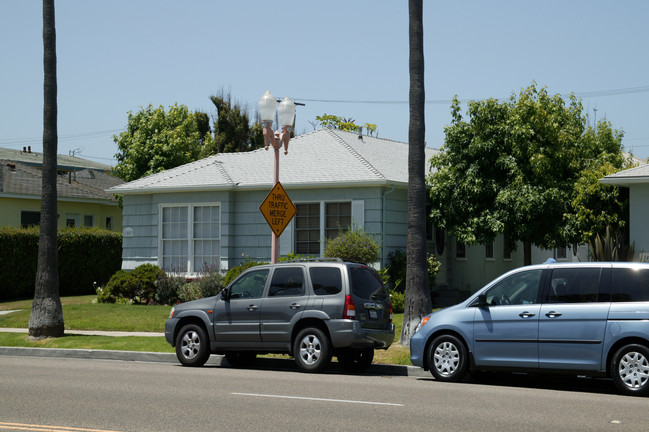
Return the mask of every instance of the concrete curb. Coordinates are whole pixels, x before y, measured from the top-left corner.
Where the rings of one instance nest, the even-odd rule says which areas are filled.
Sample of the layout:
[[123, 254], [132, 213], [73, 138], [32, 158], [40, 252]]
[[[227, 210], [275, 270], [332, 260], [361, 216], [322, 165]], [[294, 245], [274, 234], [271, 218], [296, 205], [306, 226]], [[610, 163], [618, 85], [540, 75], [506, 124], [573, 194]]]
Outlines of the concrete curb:
[[[0, 355], [9, 356], [50, 357], [80, 359], [145, 362], [179, 364], [175, 354], [171, 353], [140, 352], [128, 351], [102, 350], [63, 349], [47, 348], [6, 347], [0, 347]], [[429, 373], [417, 367], [396, 365], [374, 364], [363, 374], [368, 375], [391, 376], [431, 377]], [[281, 359], [259, 358], [255, 363], [255, 367], [266, 369], [298, 370], [294, 364], [293, 360]], [[212, 354], [205, 365], [229, 367], [223, 356]], [[334, 372], [340, 369], [333, 362], [330, 371]]]

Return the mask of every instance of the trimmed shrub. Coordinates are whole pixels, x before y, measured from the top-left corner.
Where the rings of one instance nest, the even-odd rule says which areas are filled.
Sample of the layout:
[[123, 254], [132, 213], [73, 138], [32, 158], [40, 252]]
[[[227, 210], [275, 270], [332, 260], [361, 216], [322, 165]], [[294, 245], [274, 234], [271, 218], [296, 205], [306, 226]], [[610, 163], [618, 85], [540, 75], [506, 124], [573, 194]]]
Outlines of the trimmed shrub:
[[197, 281], [193, 281], [188, 283], [187, 283], [180, 287], [178, 291], [178, 300], [181, 302], [185, 302], [195, 300], [202, 298], [200, 287]]
[[389, 295], [393, 310], [393, 313], [404, 313], [405, 294], [402, 292], [390, 291]]
[[135, 302], [141, 304], [147, 304], [154, 299], [156, 287], [155, 282], [159, 279], [164, 277], [165, 275], [164, 271], [156, 265], [150, 264], [142, 264], [129, 273], [129, 283], [127, 284], [129, 291], [123, 297], [129, 298]]
[[118, 299], [125, 297], [130, 290], [129, 285], [129, 273], [124, 270], [119, 270], [112, 276], [106, 286], [98, 288], [96, 291], [99, 303], [116, 303]]
[[197, 281], [203, 298], [217, 295], [224, 288], [224, 276], [220, 272], [216, 266], [206, 266], [201, 272]]
[[159, 304], [163, 304], [172, 305], [179, 301], [178, 296], [179, 289], [186, 283], [185, 278], [177, 276], [168, 276], [166, 275], [158, 279], [155, 283], [156, 286], [155, 299]]
[[356, 227], [347, 231], [343, 231], [339, 232], [338, 236], [332, 239], [326, 241], [324, 253], [325, 257], [335, 257], [350, 261], [366, 263], [372, 263], [379, 260], [380, 248], [378, 244], [372, 237]]

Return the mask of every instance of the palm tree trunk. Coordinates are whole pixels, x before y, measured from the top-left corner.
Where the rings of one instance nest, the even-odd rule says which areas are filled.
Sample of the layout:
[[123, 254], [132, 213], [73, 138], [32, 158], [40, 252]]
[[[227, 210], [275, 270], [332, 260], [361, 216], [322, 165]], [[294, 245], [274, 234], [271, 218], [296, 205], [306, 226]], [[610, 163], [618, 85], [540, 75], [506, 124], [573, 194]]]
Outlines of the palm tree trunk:
[[431, 311], [432, 306], [429, 288], [426, 261], [426, 229], [425, 196], [426, 192], [425, 177], [425, 102], [423, 36], [423, 0], [409, 0], [409, 61], [410, 83], [409, 105], [410, 109], [409, 133], [408, 174], [409, 179], [408, 190], [408, 229], [406, 291], [404, 309], [404, 318], [400, 342], [403, 346], [409, 346], [409, 340], [422, 317]]
[[57, 249], [57, 189], [56, 185], [57, 175], [57, 92], [56, 59], [56, 42], [54, 0], [43, 0], [43, 34], [44, 56], [44, 99], [42, 190], [40, 233], [38, 252], [38, 259], [34, 298], [29, 323], [29, 336], [36, 338], [64, 336], [64, 324], [59, 292]]

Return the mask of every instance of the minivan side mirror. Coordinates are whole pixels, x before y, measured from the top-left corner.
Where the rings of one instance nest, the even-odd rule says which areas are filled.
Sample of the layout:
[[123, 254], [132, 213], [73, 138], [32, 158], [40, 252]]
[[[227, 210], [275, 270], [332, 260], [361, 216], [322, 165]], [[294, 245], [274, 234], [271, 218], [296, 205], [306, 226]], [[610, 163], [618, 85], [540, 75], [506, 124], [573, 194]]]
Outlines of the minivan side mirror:
[[478, 295], [477, 302], [476, 306], [483, 308], [488, 306], [486, 298], [486, 294], [483, 293], [483, 294]]
[[220, 294], [222, 300], [228, 301], [230, 297], [229, 289], [227, 288], [223, 288]]

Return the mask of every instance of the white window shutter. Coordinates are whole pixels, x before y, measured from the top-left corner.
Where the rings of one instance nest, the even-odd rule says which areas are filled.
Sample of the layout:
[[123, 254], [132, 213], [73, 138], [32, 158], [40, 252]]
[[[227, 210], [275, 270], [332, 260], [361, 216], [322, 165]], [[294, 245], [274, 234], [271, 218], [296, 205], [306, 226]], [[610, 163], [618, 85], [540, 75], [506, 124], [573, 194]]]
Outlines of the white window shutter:
[[282, 233], [279, 238], [279, 252], [280, 256], [285, 256], [292, 252], [293, 252], [294, 248], [293, 243], [293, 230], [295, 217], [288, 224]]
[[352, 200], [352, 206], [351, 210], [352, 214], [352, 222], [354, 226], [362, 230], [364, 229], [364, 200]]

